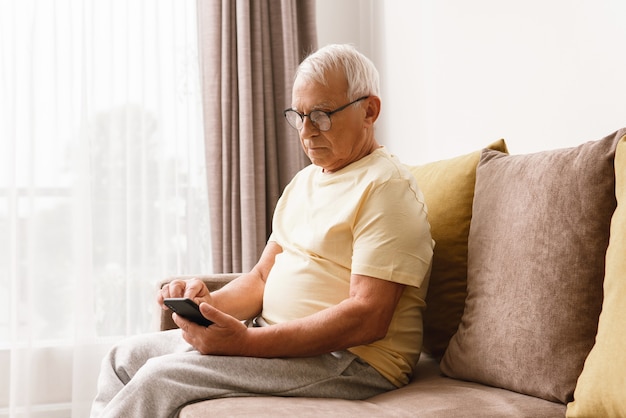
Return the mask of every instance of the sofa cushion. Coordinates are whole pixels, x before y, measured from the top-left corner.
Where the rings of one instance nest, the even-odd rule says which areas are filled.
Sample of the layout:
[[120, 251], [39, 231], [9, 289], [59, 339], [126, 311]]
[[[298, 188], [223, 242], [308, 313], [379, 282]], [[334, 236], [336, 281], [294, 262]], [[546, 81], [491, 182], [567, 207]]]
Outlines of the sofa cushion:
[[615, 206], [613, 161], [618, 138], [613, 134], [601, 140], [586, 143], [578, 147], [512, 156], [489, 150], [484, 151], [478, 166], [472, 219], [468, 242], [468, 292], [465, 309], [458, 331], [452, 339], [442, 361], [442, 370], [450, 376], [504, 388], [562, 403], [570, 401], [585, 359], [593, 345], [602, 301], [602, 283], [604, 275], [604, 258], [608, 243], [610, 222]]
[[[431, 276], [426, 300], [427, 308], [424, 314], [423, 351], [441, 359], [450, 339], [459, 325], [466, 297], [467, 265], [467, 243], [472, 212], [476, 167], [480, 158], [481, 150], [454, 158], [416, 166], [407, 166], [415, 177], [428, 207], [431, 233], [435, 243]], [[505, 141], [501, 139], [488, 146], [487, 148], [507, 152]]]
[[506, 418], [551, 418], [564, 416], [566, 406], [505, 390], [443, 377], [440, 372], [437, 361], [427, 356], [422, 356], [418, 364], [415, 377], [409, 385], [362, 401], [323, 398], [253, 397], [244, 397], [217, 399], [195, 403], [184, 407], [180, 414], [180, 418], [231, 417], [309, 417], [314, 418], [330, 416], [334, 418], [374, 417], [405, 418], [413, 417], [428, 418], [457, 417]]
[[626, 417], [626, 405], [624, 397], [626, 393], [626, 336], [624, 320], [626, 316], [626, 129], [621, 131], [622, 137], [616, 152], [615, 165], [617, 207], [611, 222], [611, 234], [606, 256], [606, 269], [604, 283], [604, 297], [595, 344], [586, 360], [574, 393], [574, 401], [567, 406], [567, 417], [583, 417], [598, 416], [613, 417]]

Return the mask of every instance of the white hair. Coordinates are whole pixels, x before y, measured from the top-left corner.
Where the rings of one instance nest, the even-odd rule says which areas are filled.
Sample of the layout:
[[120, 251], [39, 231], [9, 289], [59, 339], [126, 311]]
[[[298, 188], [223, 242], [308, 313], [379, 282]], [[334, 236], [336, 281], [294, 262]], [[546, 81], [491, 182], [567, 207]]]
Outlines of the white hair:
[[360, 97], [371, 95], [379, 96], [379, 73], [371, 60], [357, 50], [354, 46], [345, 44], [332, 44], [319, 49], [310, 55], [301, 63], [296, 71], [295, 77], [327, 86], [326, 75], [329, 71], [338, 70], [344, 73], [348, 84], [348, 90], [347, 92], [348, 100], [355, 100]]

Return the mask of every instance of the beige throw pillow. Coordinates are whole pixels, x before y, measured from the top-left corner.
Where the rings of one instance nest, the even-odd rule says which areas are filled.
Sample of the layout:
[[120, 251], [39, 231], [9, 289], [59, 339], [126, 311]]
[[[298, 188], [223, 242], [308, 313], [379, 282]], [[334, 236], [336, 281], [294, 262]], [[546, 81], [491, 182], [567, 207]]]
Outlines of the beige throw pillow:
[[606, 258], [606, 270], [604, 282], [604, 297], [595, 344], [585, 362], [583, 371], [578, 380], [574, 395], [574, 401], [567, 406], [567, 417], [626, 417], [626, 328], [625, 324], [626, 314], [626, 129], [624, 129], [616, 152], [615, 165], [617, 207], [611, 222], [611, 233]]

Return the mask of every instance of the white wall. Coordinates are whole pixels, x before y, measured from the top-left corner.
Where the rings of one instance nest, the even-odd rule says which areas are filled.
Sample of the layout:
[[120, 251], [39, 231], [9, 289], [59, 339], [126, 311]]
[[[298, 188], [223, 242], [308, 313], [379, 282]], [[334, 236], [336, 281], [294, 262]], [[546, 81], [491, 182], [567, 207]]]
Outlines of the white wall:
[[454, 156], [480, 148], [499, 138], [505, 138], [511, 152], [516, 154], [576, 145], [589, 140], [598, 139], [626, 125], [626, 0], [531, 0], [519, 1], [485, 0], [317, 0], [319, 44], [351, 42], [373, 60], [380, 70], [383, 110], [378, 126], [378, 139], [408, 163], [420, 163]]

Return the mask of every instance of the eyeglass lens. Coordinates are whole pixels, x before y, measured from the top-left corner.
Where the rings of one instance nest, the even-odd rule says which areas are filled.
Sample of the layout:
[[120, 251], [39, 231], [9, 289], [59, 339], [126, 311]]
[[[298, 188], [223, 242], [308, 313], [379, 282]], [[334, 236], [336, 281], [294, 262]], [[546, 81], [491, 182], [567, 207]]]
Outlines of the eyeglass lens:
[[298, 130], [302, 129], [304, 122], [303, 118], [308, 116], [316, 128], [322, 131], [326, 131], [330, 129], [331, 125], [331, 121], [329, 116], [325, 112], [321, 111], [314, 111], [307, 115], [301, 115], [297, 112], [293, 110], [289, 110], [284, 113], [289, 124], [294, 128]]

